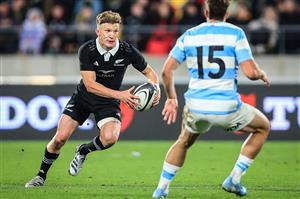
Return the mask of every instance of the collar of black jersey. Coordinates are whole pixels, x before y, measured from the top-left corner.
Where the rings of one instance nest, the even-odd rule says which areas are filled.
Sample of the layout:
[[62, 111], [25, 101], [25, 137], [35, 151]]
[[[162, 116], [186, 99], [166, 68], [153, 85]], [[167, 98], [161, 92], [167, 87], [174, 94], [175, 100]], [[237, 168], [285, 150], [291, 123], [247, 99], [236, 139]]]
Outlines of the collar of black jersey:
[[99, 40], [100, 39], [96, 38], [96, 45], [98, 52], [102, 55], [106, 53], [107, 52], [108, 52], [112, 55], [114, 56], [118, 50], [119, 48], [119, 41], [117, 38], [116, 42], [116, 46], [110, 50], [108, 51], [101, 47], [100, 42], [99, 44]]

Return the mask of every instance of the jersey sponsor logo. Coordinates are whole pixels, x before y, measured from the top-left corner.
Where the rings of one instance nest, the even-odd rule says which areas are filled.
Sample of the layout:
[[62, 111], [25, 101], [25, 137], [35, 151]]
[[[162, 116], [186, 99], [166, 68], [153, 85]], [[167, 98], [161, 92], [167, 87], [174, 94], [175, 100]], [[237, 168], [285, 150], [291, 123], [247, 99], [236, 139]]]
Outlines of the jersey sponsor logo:
[[118, 59], [116, 60], [115, 61], [114, 66], [124, 66], [125, 64], [121, 62], [125, 60], [123, 59]]
[[99, 70], [97, 71], [101, 73], [99, 74], [98, 72], [97, 76], [99, 77], [110, 78], [115, 76], [114, 71], [116, 70]]
[[98, 71], [104, 74], [106, 74], [114, 72], [116, 70], [100, 70]]

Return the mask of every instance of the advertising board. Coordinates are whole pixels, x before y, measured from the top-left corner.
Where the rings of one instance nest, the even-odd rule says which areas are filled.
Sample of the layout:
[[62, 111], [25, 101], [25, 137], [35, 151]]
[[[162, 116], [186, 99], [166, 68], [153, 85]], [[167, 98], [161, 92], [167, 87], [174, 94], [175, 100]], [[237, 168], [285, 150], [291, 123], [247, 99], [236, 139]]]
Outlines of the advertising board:
[[[75, 87], [74, 85], [35, 86], [21, 85], [3, 85], [0, 89], [0, 136], [1, 140], [9, 140], [28, 139], [32, 140], [39, 139], [48, 139], [52, 137], [55, 132], [56, 126], [61, 114]], [[274, 85], [269, 88], [262, 85], [241, 85], [239, 89], [243, 101], [257, 108], [267, 115], [271, 123], [271, 133], [269, 139], [276, 140], [299, 140], [300, 136], [299, 128], [300, 126], [300, 106], [299, 85]], [[177, 89], [179, 100], [179, 112], [177, 122], [173, 125], [168, 126], [163, 122], [161, 113], [165, 99], [163, 91], [160, 104], [156, 107], [144, 112], [138, 112], [134, 111], [125, 105], [121, 103], [122, 117], [121, 139], [159, 140], [160, 139], [176, 139], [179, 133], [181, 122], [181, 113], [184, 103], [183, 94], [188, 86], [182, 85], [177, 85]], [[76, 130], [70, 139], [91, 139], [98, 132], [92, 117]], [[227, 133], [220, 128], [212, 128], [208, 133], [202, 135], [200, 139], [215, 139], [219, 140], [236, 139], [241, 139], [243, 136]], [[132, 85], [125, 86], [122, 88], [128, 88]]]

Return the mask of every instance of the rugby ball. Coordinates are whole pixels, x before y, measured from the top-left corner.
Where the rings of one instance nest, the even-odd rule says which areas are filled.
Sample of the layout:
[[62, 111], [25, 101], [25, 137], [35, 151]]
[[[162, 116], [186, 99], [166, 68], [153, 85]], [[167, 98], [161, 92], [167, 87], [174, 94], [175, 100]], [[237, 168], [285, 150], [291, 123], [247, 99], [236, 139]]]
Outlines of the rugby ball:
[[138, 99], [139, 105], [135, 106], [134, 109], [138, 111], [143, 111], [147, 110], [151, 108], [157, 91], [155, 87], [155, 86], [150, 83], [144, 83], [135, 88], [134, 93], [132, 94], [140, 98]]

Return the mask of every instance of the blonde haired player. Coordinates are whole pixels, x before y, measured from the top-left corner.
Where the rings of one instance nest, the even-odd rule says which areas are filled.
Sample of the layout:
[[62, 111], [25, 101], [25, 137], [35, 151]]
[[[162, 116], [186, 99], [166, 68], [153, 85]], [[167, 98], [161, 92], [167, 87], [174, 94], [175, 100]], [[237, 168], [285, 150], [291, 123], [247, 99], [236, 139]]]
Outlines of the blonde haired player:
[[24, 186], [27, 187], [38, 187], [44, 185], [48, 171], [54, 161], [58, 158], [60, 150], [78, 126], [84, 123], [91, 113], [93, 114], [100, 134], [93, 138], [90, 143], [78, 145], [76, 149], [74, 158], [71, 162], [68, 170], [70, 175], [77, 176], [89, 152], [106, 150], [116, 143], [119, 137], [121, 125], [121, 120], [120, 101], [133, 108], [137, 105], [136, 98], [132, 93], [133, 87], [126, 90], [119, 90], [126, 70], [128, 65], [131, 65], [145, 76], [152, 84], [156, 85], [158, 92], [153, 102], [153, 106], [158, 104], [160, 97], [159, 87], [157, 86], [159, 82], [157, 74], [145, 60], [140, 52], [130, 44], [119, 40], [121, 18], [119, 14], [111, 11], [105, 11], [97, 16], [96, 20], [97, 24], [96, 32], [97, 38], [93, 40], [88, 41], [79, 48], [80, 73], [82, 78], [71, 98], [67, 104], [64, 110], [55, 135], [46, 147], [43, 159], [37, 175]]

